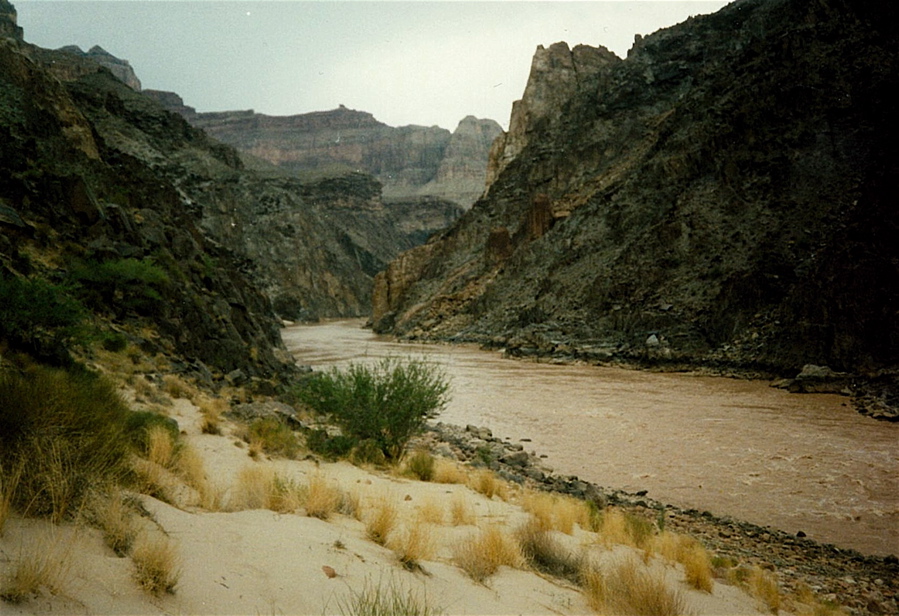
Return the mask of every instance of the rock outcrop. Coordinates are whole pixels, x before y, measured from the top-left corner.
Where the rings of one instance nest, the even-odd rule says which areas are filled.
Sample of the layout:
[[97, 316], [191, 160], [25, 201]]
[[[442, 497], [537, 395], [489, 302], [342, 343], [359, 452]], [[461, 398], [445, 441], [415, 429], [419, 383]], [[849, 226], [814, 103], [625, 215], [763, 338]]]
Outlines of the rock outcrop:
[[385, 200], [402, 200], [423, 196], [451, 200], [466, 208], [483, 192], [488, 152], [493, 138], [501, 132], [501, 127], [491, 120], [464, 119], [454, 133], [438, 127], [407, 126], [395, 128], [379, 122], [369, 113], [349, 109], [341, 105], [338, 109], [290, 116], [270, 116], [248, 111], [199, 113], [173, 93], [149, 90], [145, 92], [170, 110], [179, 113], [194, 126], [202, 129], [215, 138], [244, 152], [267, 161], [303, 179], [360, 171], [373, 175], [382, 184]]
[[[64, 47], [57, 50], [77, 57], [84, 58], [107, 69], [118, 79], [137, 92], [141, 91], [141, 83], [128, 60], [120, 59], [105, 50], [99, 46], [93, 46], [89, 51], [85, 52], [77, 46], [73, 45]], [[75, 75], [69, 75], [67, 79], [73, 79]], [[59, 59], [56, 64], [60, 64]], [[88, 64], [86, 66], [90, 67], [92, 65]]]
[[21, 27], [17, 25], [17, 13], [14, 7], [6, 0], [0, 0], [0, 37], [4, 37], [19, 40], [23, 40], [23, 31]]
[[884, 370], [899, 365], [899, 243], [892, 241], [899, 229], [896, 118], [888, 112], [892, 84], [898, 80], [896, 10], [875, 2], [787, 0], [740, 0], [713, 15], [696, 17], [636, 41], [626, 60], [617, 59], [605, 50], [557, 45], [538, 50], [524, 98], [514, 108], [509, 132], [493, 146], [489, 192], [450, 230], [392, 263], [375, 288], [375, 328], [408, 337], [475, 341], [522, 355], [553, 355], [590, 361], [621, 361], [660, 365], [704, 365], [728, 369], [795, 374], [806, 364], [827, 365], [838, 371]]

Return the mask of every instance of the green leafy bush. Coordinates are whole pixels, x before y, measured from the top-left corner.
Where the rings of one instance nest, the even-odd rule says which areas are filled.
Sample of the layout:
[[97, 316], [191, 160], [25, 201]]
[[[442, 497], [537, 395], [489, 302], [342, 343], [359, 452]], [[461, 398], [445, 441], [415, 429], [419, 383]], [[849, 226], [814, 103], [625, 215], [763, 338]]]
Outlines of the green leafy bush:
[[78, 333], [79, 327], [88, 314], [82, 304], [71, 296], [65, 287], [54, 285], [41, 279], [29, 279], [12, 276], [7, 278], [0, 276], [0, 339], [4, 339], [35, 353], [39, 356], [47, 355], [42, 350], [46, 347], [55, 346], [62, 349], [65, 339]]
[[343, 435], [330, 435], [325, 429], [317, 429], [311, 431], [306, 438], [306, 443], [309, 450], [330, 460], [343, 458], [348, 456], [352, 450], [356, 441], [351, 437]]
[[180, 437], [180, 430], [177, 422], [173, 419], [161, 414], [148, 411], [136, 411], [128, 413], [125, 422], [125, 430], [131, 443], [144, 455], [148, 454], [150, 430], [156, 426], [160, 426], [168, 432], [172, 442], [177, 443]]
[[399, 460], [409, 438], [420, 429], [426, 418], [442, 409], [448, 401], [449, 384], [444, 374], [431, 364], [416, 360], [400, 361], [389, 357], [374, 365], [351, 364], [345, 369], [334, 369], [308, 377], [296, 393], [300, 400], [319, 412], [329, 416], [341, 426], [344, 434], [361, 442], [370, 441], [380, 450], [388, 461]]
[[88, 373], [74, 373], [46, 368], [37, 368], [21, 373], [0, 373], [0, 468], [22, 468], [11, 504], [25, 515], [48, 516], [57, 521], [76, 511], [91, 488], [118, 480], [123, 472], [129, 447], [124, 432], [129, 411], [112, 384], [101, 377]]
[[72, 277], [80, 286], [87, 300], [97, 308], [106, 309], [113, 308], [122, 311], [132, 310], [142, 314], [152, 314], [162, 303], [161, 291], [170, 283], [169, 275], [151, 259], [139, 259], [128, 258], [103, 261], [91, 261], [80, 265], [73, 270]]

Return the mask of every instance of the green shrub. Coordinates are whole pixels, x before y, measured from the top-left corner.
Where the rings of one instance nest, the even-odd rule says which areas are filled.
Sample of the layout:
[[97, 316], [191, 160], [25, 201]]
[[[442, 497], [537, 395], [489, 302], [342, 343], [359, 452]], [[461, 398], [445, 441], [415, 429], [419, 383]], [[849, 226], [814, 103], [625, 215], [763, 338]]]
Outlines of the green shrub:
[[393, 579], [385, 586], [380, 583], [372, 585], [368, 580], [360, 591], [351, 591], [351, 595], [346, 599], [340, 602], [338, 606], [342, 615], [365, 616], [429, 616], [443, 613], [442, 610], [432, 608], [425, 599], [420, 598], [410, 589], [402, 588]]
[[104, 261], [92, 261], [81, 264], [73, 270], [72, 277], [80, 286], [86, 299], [97, 308], [106, 309], [114, 308], [118, 312], [132, 310], [142, 314], [153, 314], [162, 303], [161, 291], [169, 284], [170, 279], [166, 271], [155, 264], [152, 259], [137, 259], [129, 258]]
[[12, 501], [14, 507], [26, 515], [48, 516], [57, 522], [78, 509], [91, 487], [118, 480], [124, 470], [128, 444], [125, 436], [125, 424], [129, 411], [113, 386], [103, 378], [89, 373], [78, 374], [45, 368], [36, 368], [22, 374], [9, 372], [0, 374], [0, 464], [4, 468], [17, 468], [24, 461]]
[[87, 312], [81, 303], [69, 295], [69, 291], [64, 287], [51, 284], [43, 280], [14, 277], [7, 278], [0, 276], [0, 337], [43, 356], [41, 349], [48, 346], [62, 347], [65, 339], [78, 333], [79, 326], [86, 318]]
[[372, 441], [388, 460], [399, 460], [408, 440], [423, 424], [426, 418], [442, 409], [448, 401], [449, 385], [443, 373], [431, 364], [413, 360], [402, 362], [391, 357], [374, 365], [352, 364], [342, 370], [335, 368], [327, 372], [315, 374], [304, 381], [297, 393], [300, 400], [319, 412], [329, 416], [340, 425], [344, 433], [360, 441]]
[[355, 439], [344, 435], [330, 435], [325, 429], [317, 429], [310, 432], [307, 436], [306, 442], [309, 450], [330, 460], [340, 459], [348, 456], [352, 450], [355, 444]]

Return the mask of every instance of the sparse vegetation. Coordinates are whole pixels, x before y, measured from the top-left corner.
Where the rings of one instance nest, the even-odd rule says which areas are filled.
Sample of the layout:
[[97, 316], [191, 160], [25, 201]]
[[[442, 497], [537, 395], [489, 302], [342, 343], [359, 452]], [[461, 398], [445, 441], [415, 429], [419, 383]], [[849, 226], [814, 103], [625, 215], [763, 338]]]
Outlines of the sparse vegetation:
[[394, 580], [385, 585], [379, 582], [376, 586], [367, 582], [361, 591], [351, 591], [349, 598], [340, 602], [339, 607], [340, 613], [345, 616], [436, 616], [442, 612], [429, 606], [426, 600], [419, 597], [410, 589], [406, 590], [399, 587]]
[[131, 258], [102, 261], [90, 261], [78, 265], [72, 270], [71, 278], [80, 288], [80, 294], [88, 304], [99, 310], [111, 310], [117, 314], [123, 314], [130, 311], [149, 316], [160, 310], [163, 303], [162, 293], [169, 284], [170, 280], [168, 274], [150, 259], [139, 260]]
[[69, 571], [70, 561], [67, 553], [71, 546], [62, 545], [57, 534], [52, 532], [35, 541], [25, 545], [19, 553], [15, 564], [0, 583], [0, 599], [13, 603], [20, 603], [39, 593], [43, 588], [54, 594], [62, 593]]
[[173, 541], [163, 535], [141, 535], [135, 543], [131, 557], [134, 567], [134, 577], [140, 587], [151, 594], [174, 593], [180, 574], [180, 560], [176, 546]]
[[454, 526], [467, 525], [473, 525], [477, 519], [468, 502], [463, 495], [458, 494], [454, 496], [450, 506], [450, 510], [452, 522]]
[[529, 491], [525, 494], [522, 500], [522, 508], [532, 514], [535, 523], [543, 530], [558, 530], [567, 534], [573, 534], [574, 525], [578, 524], [585, 528], [589, 527], [589, 511], [584, 502], [567, 496], [542, 492]]
[[331, 484], [320, 474], [316, 473], [310, 477], [306, 491], [305, 498], [305, 509], [308, 516], [325, 520], [338, 511], [343, 500], [341, 492], [337, 487]]
[[460, 465], [454, 461], [443, 458], [437, 458], [435, 464], [434, 474], [432, 481], [436, 483], [449, 484], [466, 484], [468, 481], [468, 472]]
[[431, 364], [421, 361], [411, 360], [403, 362], [389, 358], [374, 365], [352, 364], [343, 370], [335, 369], [314, 375], [303, 382], [296, 390], [297, 397], [316, 411], [330, 417], [340, 425], [344, 433], [360, 442], [369, 441], [377, 447], [388, 461], [400, 460], [407, 441], [420, 428], [427, 417], [441, 410], [446, 403], [449, 386], [444, 374]]
[[393, 533], [388, 542], [387, 546], [395, 552], [401, 564], [409, 570], [415, 570], [419, 568], [421, 560], [427, 560], [433, 556], [434, 548], [433, 539], [429, 525], [420, 523], [410, 523], [400, 532]]
[[125, 556], [130, 550], [136, 537], [138, 529], [134, 517], [134, 509], [128, 504], [120, 491], [116, 490], [109, 493], [97, 495], [92, 501], [88, 511], [88, 519], [102, 531], [105, 544], [119, 556]]
[[745, 582], [745, 586], [752, 596], [756, 597], [771, 614], [778, 614], [781, 604], [781, 596], [779, 587], [776, 578], [773, 573], [757, 566], [753, 566], [750, 570]]
[[470, 488], [490, 499], [496, 496], [504, 500], [507, 498], [507, 486], [493, 471], [486, 469], [478, 469], [469, 476], [468, 484]]
[[430, 481], [434, 478], [436, 463], [435, 458], [428, 452], [424, 450], [417, 450], [410, 455], [406, 461], [406, 471], [412, 476], [421, 481]]
[[256, 419], [248, 427], [246, 438], [250, 446], [250, 450], [264, 451], [270, 455], [292, 458], [296, 456], [300, 448], [300, 443], [293, 431], [277, 418], [270, 417]]

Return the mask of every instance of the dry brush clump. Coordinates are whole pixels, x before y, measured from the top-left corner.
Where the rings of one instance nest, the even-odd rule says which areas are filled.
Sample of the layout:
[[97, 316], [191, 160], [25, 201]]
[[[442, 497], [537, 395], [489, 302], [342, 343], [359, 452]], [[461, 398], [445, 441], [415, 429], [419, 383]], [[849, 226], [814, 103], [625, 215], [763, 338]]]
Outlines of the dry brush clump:
[[404, 465], [404, 472], [408, 475], [422, 481], [428, 482], [434, 480], [436, 465], [436, 460], [428, 451], [419, 449], [415, 451], [406, 458]]
[[134, 569], [134, 577], [139, 586], [149, 593], [155, 595], [166, 593], [173, 594], [181, 573], [179, 556], [177, 547], [173, 541], [164, 535], [159, 534], [149, 535], [145, 534], [140, 536], [135, 543], [131, 556]]
[[531, 514], [535, 523], [545, 530], [557, 530], [569, 535], [573, 533], [576, 524], [583, 528], [590, 528], [590, 512], [585, 502], [566, 495], [561, 495], [544, 492], [527, 491], [522, 498], [522, 508]]
[[365, 521], [365, 526], [366, 534], [369, 539], [380, 545], [385, 545], [391, 532], [393, 531], [397, 523], [398, 513], [396, 506], [394, 503], [385, 498], [381, 498], [375, 503], [371, 513]]
[[435, 546], [434, 539], [429, 524], [409, 523], [401, 530], [393, 532], [388, 539], [386, 546], [395, 552], [400, 562], [406, 569], [417, 570], [420, 566], [420, 561], [430, 559], [434, 556]]
[[104, 542], [117, 556], [126, 556], [131, 549], [139, 530], [136, 520], [136, 509], [120, 490], [116, 489], [97, 493], [92, 500], [86, 512], [87, 521], [102, 531]]
[[552, 530], [545, 528], [542, 523], [532, 516], [527, 522], [516, 530], [515, 536], [523, 556], [527, 563], [534, 569], [540, 572], [577, 583], [581, 581], [584, 564], [584, 554], [578, 551], [571, 551], [553, 536]]
[[526, 561], [516, 538], [508, 531], [498, 526], [493, 525], [481, 530], [470, 538], [457, 544], [453, 559], [456, 564], [476, 582], [482, 583], [489, 577], [496, 573], [501, 566], [507, 566], [515, 568], [523, 568]]
[[468, 487], [490, 499], [496, 496], [505, 501], [509, 496], [509, 486], [492, 471], [488, 469], [479, 469], [469, 475]]
[[45, 535], [24, 545], [20, 550], [13, 565], [0, 582], [0, 599], [13, 603], [19, 603], [37, 595], [44, 589], [53, 594], [58, 594], [63, 592], [70, 573], [71, 560], [70, 558], [71, 544], [64, 544], [56, 532], [52, 531]]
[[449, 484], [467, 484], [470, 475], [466, 469], [456, 462], [445, 458], [437, 458], [435, 463], [434, 474], [432, 480], [434, 483]]
[[461, 494], [455, 494], [450, 504], [450, 514], [453, 526], [474, 525], [476, 522], [476, 516], [465, 496]]
[[311, 476], [305, 491], [304, 505], [307, 516], [326, 520], [341, 509], [342, 505], [347, 502], [341, 490], [326, 480], [321, 474], [317, 473]]
[[337, 603], [341, 616], [437, 616], [443, 612], [430, 606], [426, 597], [420, 597], [410, 589], [402, 588], [394, 579], [385, 584], [381, 582], [375, 585], [368, 580], [360, 591], [351, 591], [350, 596]]
[[582, 579], [585, 594], [592, 608], [603, 614], [613, 614], [617, 616], [680, 616], [686, 613], [686, 602], [682, 593], [677, 589], [669, 586], [662, 571], [649, 569], [632, 557], [627, 557], [606, 568], [601, 568], [597, 565], [592, 565], [585, 568]]

